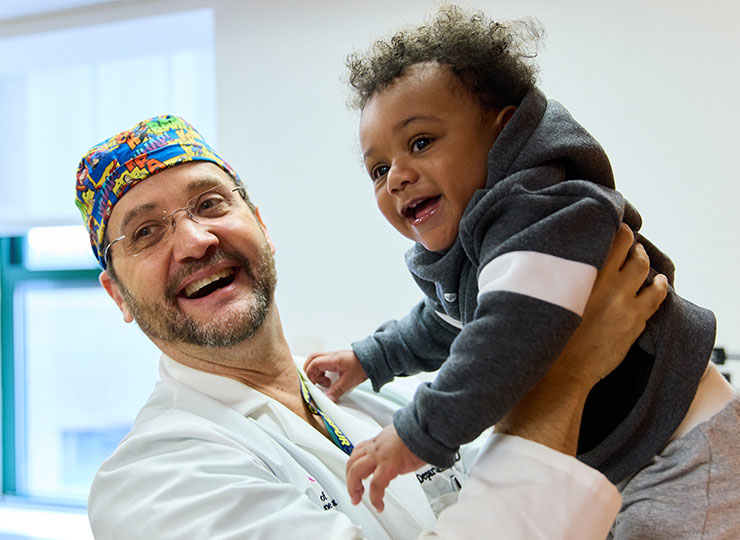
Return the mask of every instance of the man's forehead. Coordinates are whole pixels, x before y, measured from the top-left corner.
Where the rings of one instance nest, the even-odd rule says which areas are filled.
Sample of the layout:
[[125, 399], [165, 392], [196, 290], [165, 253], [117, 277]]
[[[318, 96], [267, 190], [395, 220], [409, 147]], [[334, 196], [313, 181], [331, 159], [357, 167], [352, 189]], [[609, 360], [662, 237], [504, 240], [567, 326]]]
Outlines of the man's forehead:
[[231, 187], [236, 185], [232, 178], [221, 168], [209, 162], [190, 162], [174, 166], [158, 172], [133, 186], [117, 203], [112, 209], [109, 224], [117, 227], [126, 215], [139, 209], [165, 208], [174, 203], [179, 204], [193, 196], [214, 187], [224, 186]]

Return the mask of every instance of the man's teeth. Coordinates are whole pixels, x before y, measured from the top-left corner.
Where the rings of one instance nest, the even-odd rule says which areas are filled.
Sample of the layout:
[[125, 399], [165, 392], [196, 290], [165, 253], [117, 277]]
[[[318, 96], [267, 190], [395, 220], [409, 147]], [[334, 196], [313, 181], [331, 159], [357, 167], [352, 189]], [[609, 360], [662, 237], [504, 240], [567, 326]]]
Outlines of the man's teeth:
[[233, 268], [226, 268], [192, 283], [187, 286], [184, 291], [186, 296], [190, 297], [198, 291], [209, 284], [220, 279], [230, 276], [233, 272]]

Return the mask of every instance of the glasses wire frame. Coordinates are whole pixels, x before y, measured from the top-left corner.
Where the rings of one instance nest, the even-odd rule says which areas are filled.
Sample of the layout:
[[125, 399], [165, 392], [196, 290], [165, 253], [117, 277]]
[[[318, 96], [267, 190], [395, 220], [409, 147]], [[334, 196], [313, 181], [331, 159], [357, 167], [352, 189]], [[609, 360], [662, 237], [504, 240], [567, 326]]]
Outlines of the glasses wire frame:
[[[177, 213], [184, 211], [186, 216], [195, 223], [200, 223], [197, 218], [192, 212], [193, 209], [201, 197], [213, 191], [217, 191], [219, 187], [212, 187], [192, 197], [185, 206], [174, 210], [169, 213], [163, 209], [162, 221], [166, 221], [169, 217], [171, 220], [171, 230], [174, 231], [176, 227], [176, 222], [175, 217]], [[110, 250], [113, 245], [125, 239], [128, 235], [122, 234], [108, 243], [105, 248], [103, 258], [107, 268], [110, 264]], [[229, 190], [231, 193], [239, 191], [242, 199], [246, 201], [244, 186], [238, 186]], [[138, 253], [132, 256], [138, 256]]]

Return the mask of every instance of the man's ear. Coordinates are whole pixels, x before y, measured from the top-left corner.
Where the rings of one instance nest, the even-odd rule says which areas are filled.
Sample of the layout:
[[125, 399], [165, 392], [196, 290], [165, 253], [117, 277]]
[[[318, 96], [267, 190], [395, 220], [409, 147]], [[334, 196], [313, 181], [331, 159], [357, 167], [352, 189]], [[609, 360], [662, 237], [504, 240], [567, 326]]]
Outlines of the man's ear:
[[259, 212], [259, 208], [255, 206], [254, 214], [259, 224], [262, 229], [266, 239], [271, 249], [273, 255], [275, 254], [276, 250], [275, 246], [272, 241], [268, 232], [266, 226], [263, 221]]
[[118, 306], [123, 315], [124, 321], [128, 323], [132, 322], [134, 319], [132, 314], [129, 308], [120, 292], [118, 285], [113, 281], [107, 270], [103, 270], [99, 276], [99, 281], [102, 286]]

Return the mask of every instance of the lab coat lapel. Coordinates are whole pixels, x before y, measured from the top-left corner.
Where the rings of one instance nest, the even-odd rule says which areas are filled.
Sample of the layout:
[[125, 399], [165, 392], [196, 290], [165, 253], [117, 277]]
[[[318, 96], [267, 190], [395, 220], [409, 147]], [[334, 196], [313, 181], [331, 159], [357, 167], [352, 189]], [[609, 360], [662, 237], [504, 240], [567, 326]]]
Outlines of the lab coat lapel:
[[279, 422], [287, 438], [294, 444], [317, 456], [339, 476], [344, 476], [345, 463], [347, 459], [347, 455], [322, 434], [279, 403], [269, 399], [267, 406], [271, 408], [274, 416]]
[[[255, 422], [262, 429], [288, 453], [300, 465], [313, 473], [320, 484], [330, 488], [341, 510], [357, 523], [364, 523], [363, 538], [387, 538], [389, 533], [391, 539], [404, 538], [416, 538], [423, 529], [433, 527], [434, 517], [423, 492], [420, 487], [418, 493], [398, 487], [405, 484], [410, 475], [394, 480], [384, 496], [385, 510], [379, 515], [374, 509], [366, 496], [358, 506], [352, 505], [344, 481], [347, 456], [322, 435], [317, 435], [335, 448], [338, 455], [327, 456], [326, 454], [319, 455], [320, 449], [299, 446], [296, 440], [287, 438]], [[327, 475], [320, 474], [322, 468], [317, 462], [328, 468], [331, 474]], [[301, 420], [312, 432], [318, 432]], [[301, 438], [313, 439], [305, 434], [301, 434]]]
[[[263, 407], [269, 407], [272, 417], [284, 432], [284, 441], [289, 441], [317, 458], [342, 482], [342, 489], [346, 494], [345, 474], [347, 455], [324, 436], [278, 402], [234, 380], [192, 369], [162, 355], [160, 363], [160, 372], [164, 378], [173, 379], [213, 398], [249, 418]], [[386, 491], [384, 501], [387, 510], [374, 516], [390, 530], [395, 530], [399, 538], [414, 538], [421, 529], [433, 527], [435, 518], [423, 490], [413, 474], [407, 474], [393, 480]], [[320, 408], [336, 422], [354, 444], [370, 439], [383, 428], [367, 414], [352, 409], [339, 407], [326, 397], [323, 392], [307, 381], [309, 391]], [[362, 503], [369, 512], [374, 512], [367, 496]], [[290, 444], [280, 444], [295, 457], [297, 449], [290, 450]], [[264, 426], [252, 418], [259, 427], [265, 430]], [[277, 433], [272, 437], [278, 440]], [[406, 532], [401, 535], [399, 529]]]
[[[425, 528], [432, 528], [435, 522], [435, 518], [424, 492], [414, 474], [407, 474], [395, 478], [390, 484], [386, 490], [384, 501], [386, 508], [394, 508], [400, 513], [405, 513], [418, 526]], [[339, 406], [327, 398], [325, 394], [308, 382], [311, 395], [318, 405], [341, 429], [354, 445], [374, 437], [383, 427], [367, 417], [362, 418], [354, 411]], [[331, 444], [342, 457], [341, 466], [341, 472], [342, 478], [345, 473], [347, 457], [339, 448]], [[365, 497], [363, 502], [369, 505], [369, 498]], [[413, 508], [414, 515], [409, 513], [409, 508]]]
[[[337, 503], [336, 509], [346, 514], [355, 523], [363, 525], [363, 537], [392, 540], [398, 538], [412, 538], [418, 535], [420, 529], [413, 524], [414, 529], [408, 529], [408, 524], [403, 520], [396, 520], [394, 516], [387, 520], [380, 519], [371, 507], [363, 504], [356, 506], [352, 505], [344, 481], [344, 471], [340, 476], [327, 462], [324, 455], [317, 455], [315, 449], [300, 446], [292, 439], [279, 432], [261, 424], [252, 418], [248, 418], [254, 425], [267, 434], [272, 441], [280, 445], [287, 454], [304, 470], [309, 471], [319, 485], [329, 493], [332, 501]], [[270, 458], [266, 457], [269, 464]], [[338, 448], [338, 452], [344, 455]]]

